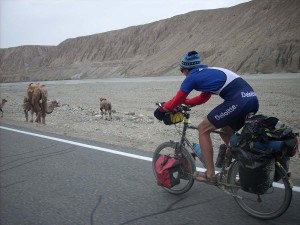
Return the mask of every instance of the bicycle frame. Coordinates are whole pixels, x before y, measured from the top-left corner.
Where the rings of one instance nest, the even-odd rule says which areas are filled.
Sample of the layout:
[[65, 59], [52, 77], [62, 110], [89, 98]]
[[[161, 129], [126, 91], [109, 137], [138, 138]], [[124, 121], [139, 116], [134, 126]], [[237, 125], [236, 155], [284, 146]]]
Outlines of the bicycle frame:
[[[190, 124], [190, 120], [189, 122], [190, 115], [188, 112], [184, 112], [183, 129], [182, 128], [181, 138], [179, 144], [177, 145], [178, 149], [181, 149], [182, 146], [185, 146], [185, 142], [191, 149], [193, 149], [192, 144], [188, 139], [186, 136], [187, 129], [199, 130], [198, 129], [198, 127], [191, 125]], [[225, 159], [221, 170], [219, 173], [218, 173], [220, 177], [217, 184], [218, 187], [223, 186], [227, 188], [238, 187], [233, 185], [228, 184], [226, 176], [225, 178], [225, 182], [222, 182], [221, 179], [224, 175], [227, 176], [227, 173], [230, 167], [228, 166], [233, 163], [231, 157], [229, 162], [228, 156], [227, 154], [226, 161]], [[216, 130], [215, 130], [211, 133], [221, 134], [230, 136], [233, 135], [222, 131]], [[233, 194], [226, 191], [228, 193], [234, 196]], [[222, 189], [225, 191], [225, 190], [223, 187]]]
[[[184, 118], [183, 123], [183, 127], [181, 135], [181, 140], [180, 138], [179, 146], [184, 146], [184, 143], [188, 143], [186, 144], [192, 149], [193, 149], [192, 144], [187, 138], [186, 135], [187, 129], [199, 130], [198, 129], [198, 127], [191, 125], [190, 124], [189, 117], [190, 119], [190, 114], [187, 112], [183, 112]], [[213, 133], [220, 134], [231, 136], [232, 134], [224, 132], [225, 131], [215, 130], [211, 132]]]

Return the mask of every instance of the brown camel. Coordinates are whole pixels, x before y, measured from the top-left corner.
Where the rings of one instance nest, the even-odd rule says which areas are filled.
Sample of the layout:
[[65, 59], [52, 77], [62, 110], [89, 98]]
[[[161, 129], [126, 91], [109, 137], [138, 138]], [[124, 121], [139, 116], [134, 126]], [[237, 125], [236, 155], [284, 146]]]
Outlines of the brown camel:
[[30, 122], [33, 122], [33, 114], [35, 111], [37, 117], [36, 122], [40, 123], [41, 121], [41, 116], [43, 124], [45, 124], [45, 118], [46, 114], [45, 109], [46, 111], [46, 106], [48, 95], [47, 89], [44, 87], [46, 86], [39, 83], [33, 84], [35, 83], [30, 83], [27, 90], [27, 95], [32, 108], [31, 110], [31, 114], [32, 116]]
[[28, 112], [31, 111], [32, 107], [28, 97], [25, 96], [23, 102], [23, 109], [25, 114], [26, 122], [28, 122]]
[[105, 98], [100, 98], [100, 106], [101, 114], [101, 118], [103, 118], [103, 114], [105, 114], [106, 116], [106, 121], [107, 119], [107, 111], [109, 116], [108, 120], [109, 119], [110, 120], [112, 119], [111, 114], [112, 106], [110, 101], [109, 101]]
[[3, 117], [3, 110], [2, 109], [7, 101], [6, 99], [2, 99], [2, 102], [0, 104], [1, 118]]
[[[34, 84], [32, 83], [28, 85], [27, 93], [28, 101], [30, 102], [31, 106], [31, 118], [30, 122], [33, 122], [33, 114], [36, 113], [36, 118], [37, 116], [36, 122], [45, 124], [45, 119], [47, 111], [47, 104], [48, 92], [45, 86], [46, 85], [43, 85], [38, 83]], [[41, 120], [42, 117], [42, 122]]]
[[[34, 113], [33, 108], [30, 102], [28, 97], [24, 97], [24, 101], [23, 107], [25, 115], [26, 121], [27, 123], [28, 121], [28, 113], [30, 110], [32, 116], [30, 122], [33, 122], [33, 115]], [[47, 114], [51, 114], [54, 110], [54, 108], [59, 107], [59, 101], [55, 100], [51, 101], [47, 101], [45, 110], [46, 109], [45, 113]], [[38, 114], [36, 111], [36, 118], [35, 122], [40, 122], [40, 118], [38, 118]]]

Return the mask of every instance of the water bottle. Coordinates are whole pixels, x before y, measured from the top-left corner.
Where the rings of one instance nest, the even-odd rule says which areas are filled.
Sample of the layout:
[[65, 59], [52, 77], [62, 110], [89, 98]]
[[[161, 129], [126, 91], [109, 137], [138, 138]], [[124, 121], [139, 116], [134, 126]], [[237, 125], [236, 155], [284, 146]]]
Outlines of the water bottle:
[[193, 143], [193, 150], [199, 159], [202, 163], [205, 168], [205, 159], [202, 153], [202, 151], [200, 145], [196, 143]]

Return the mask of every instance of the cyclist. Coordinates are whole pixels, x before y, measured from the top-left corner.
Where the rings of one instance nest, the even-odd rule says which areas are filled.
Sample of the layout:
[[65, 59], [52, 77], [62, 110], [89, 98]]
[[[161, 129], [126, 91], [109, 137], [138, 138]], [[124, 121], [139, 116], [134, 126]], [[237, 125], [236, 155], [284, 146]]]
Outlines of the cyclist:
[[[197, 181], [206, 182], [212, 184], [216, 184], [215, 169], [213, 158], [213, 149], [210, 134], [213, 130], [221, 128], [222, 131], [232, 133], [240, 129], [244, 124], [244, 119], [248, 113], [255, 113], [258, 111], [259, 105], [256, 94], [250, 85], [238, 75], [231, 71], [223, 68], [211, 67], [201, 64], [200, 55], [195, 51], [191, 51], [183, 55], [180, 64], [180, 70], [186, 77], [182, 83], [180, 89], [175, 96], [154, 111], [154, 115], [158, 120], [163, 120], [166, 112], [172, 110], [182, 103], [191, 106], [199, 105], [208, 101], [212, 95], [218, 95], [225, 101], [217, 106], [210, 112], [208, 114], [198, 126], [199, 138], [199, 143], [205, 158], [206, 168], [206, 172], [195, 172], [194, 177]], [[197, 96], [187, 100], [188, 95], [193, 90], [202, 92]], [[229, 136], [221, 135], [221, 137], [227, 146], [229, 142]]]

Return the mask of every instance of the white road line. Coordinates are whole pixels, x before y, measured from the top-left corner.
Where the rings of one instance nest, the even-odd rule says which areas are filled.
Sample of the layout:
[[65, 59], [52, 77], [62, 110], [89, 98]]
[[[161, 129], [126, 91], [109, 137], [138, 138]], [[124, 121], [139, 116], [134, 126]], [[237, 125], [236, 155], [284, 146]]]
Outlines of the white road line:
[[[134, 154], [123, 152], [106, 148], [85, 144], [79, 142], [71, 141], [63, 139], [53, 137], [39, 134], [33, 133], [15, 129], [10, 128], [2, 126], [0, 126], [1, 129], [7, 130], [32, 136], [38, 137], [51, 140], [69, 144], [79, 146], [86, 148], [97, 150], [114, 154], [125, 156], [127, 157], [139, 159], [147, 161], [152, 161], [152, 158], [150, 157], [146, 157]], [[294, 186], [293, 189], [293, 191], [298, 192], [300, 192], [300, 187], [296, 186]], [[278, 183], [273, 183], [275, 187], [283, 187], [283, 185]], [[197, 168], [198, 171], [204, 171], [204, 169], [202, 168]]]
[[86, 148], [97, 150], [114, 154], [125, 156], [129, 157], [143, 160], [148, 161], [152, 161], [152, 158], [128, 153], [110, 149], [99, 147], [91, 145], [85, 144], [79, 142], [71, 141], [63, 139], [53, 137], [39, 134], [23, 131], [10, 128], [1, 126], [0, 127], [2, 129], [11, 131], [28, 135], [42, 138], [60, 142], [69, 144], [79, 146]]

